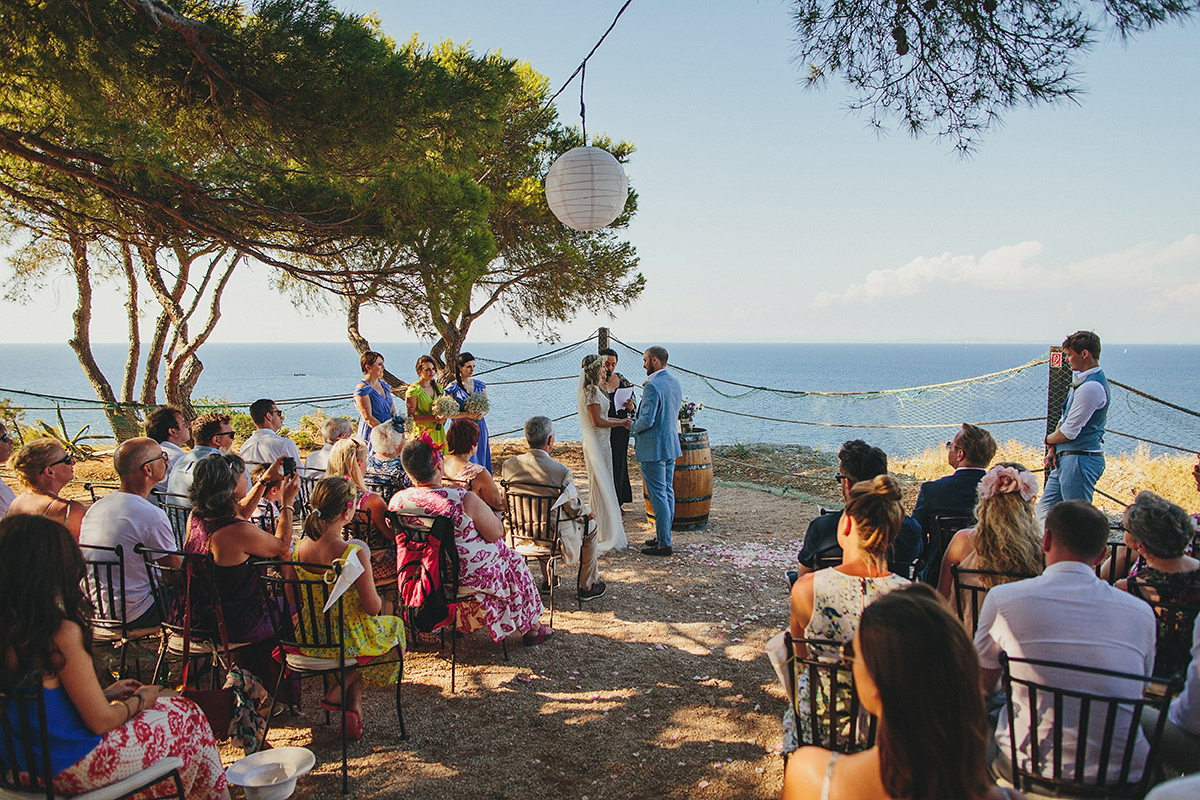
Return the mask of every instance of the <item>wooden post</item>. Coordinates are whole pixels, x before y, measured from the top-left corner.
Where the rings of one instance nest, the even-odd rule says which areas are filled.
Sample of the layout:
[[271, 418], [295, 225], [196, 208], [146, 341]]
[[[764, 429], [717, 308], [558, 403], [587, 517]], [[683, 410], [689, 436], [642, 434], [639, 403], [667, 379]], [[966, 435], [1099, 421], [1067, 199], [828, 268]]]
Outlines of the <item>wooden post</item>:
[[598, 330], [598, 353], [610, 347], [609, 336], [609, 329], [606, 327], [600, 327]]
[[1051, 346], [1050, 351], [1047, 400], [1047, 415], [1046, 432], [1047, 436], [1057, 428], [1061, 418], [1062, 406], [1070, 389], [1072, 377], [1072, 372], [1063, 354], [1063, 348], [1059, 346]]

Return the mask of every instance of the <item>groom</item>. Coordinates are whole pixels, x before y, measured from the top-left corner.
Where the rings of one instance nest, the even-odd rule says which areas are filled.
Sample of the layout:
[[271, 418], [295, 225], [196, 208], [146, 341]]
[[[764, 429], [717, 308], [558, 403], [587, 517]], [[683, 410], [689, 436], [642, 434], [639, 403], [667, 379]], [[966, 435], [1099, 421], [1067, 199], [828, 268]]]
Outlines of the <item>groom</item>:
[[675, 503], [673, 480], [676, 459], [682, 455], [678, 432], [678, 416], [682, 401], [681, 389], [677, 380], [665, 370], [669, 353], [662, 346], [652, 346], [645, 351], [643, 362], [648, 379], [643, 386], [643, 398], [630, 432], [636, 436], [635, 453], [643, 475], [644, 492], [649, 497], [655, 516], [657, 538], [648, 541], [641, 551], [644, 555], [659, 556], [672, 556], [671, 530]]

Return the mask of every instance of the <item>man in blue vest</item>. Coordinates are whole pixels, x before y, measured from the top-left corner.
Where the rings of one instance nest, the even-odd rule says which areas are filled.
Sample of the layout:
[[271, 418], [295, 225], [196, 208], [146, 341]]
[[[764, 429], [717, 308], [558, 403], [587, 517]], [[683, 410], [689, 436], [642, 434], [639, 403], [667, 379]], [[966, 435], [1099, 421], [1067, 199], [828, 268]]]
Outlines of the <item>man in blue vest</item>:
[[1072, 386], [1063, 405], [1059, 426], [1045, 438], [1046, 449], [1045, 466], [1048, 472], [1042, 497], [1037, 510], [1039, 520], [1043, 520], [1051, 507], [1064, 500], [1081, 499], [1091, 503], [1095, 485], [1105, 469], [1103, 443], [1109, 400], [1108, 383], [1098, 363], [1101, 347], [1099, 337], [1092, 331], [1077, 331], [1063, 341], [1063, 354], [1073, 372]]

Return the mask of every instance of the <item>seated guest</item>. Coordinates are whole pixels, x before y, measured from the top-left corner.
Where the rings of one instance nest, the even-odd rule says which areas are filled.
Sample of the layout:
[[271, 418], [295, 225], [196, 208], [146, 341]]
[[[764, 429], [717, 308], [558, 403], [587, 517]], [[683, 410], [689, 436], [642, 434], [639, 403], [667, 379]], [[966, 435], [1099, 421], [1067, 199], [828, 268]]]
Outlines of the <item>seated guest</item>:
[[[4, 425], [0, 422], [0, 464], [7, 464], [12, 452], [12, 444], [10, 435]], [[0, 519], [6, 514], [9, 506], [15, 497], [13, 490], [0, 477]]]
[[[1191, 655], [1191, 661], [1188, 667], [1184, 690], [1171, 703], [1160, 743], [1159, 755], [1167, 766], [1187, 774], [1200, 772], [1200, 617], [1193, 623]], [[1158, 719], [1157, 713], [1148, 708], [1142, 721], [1143, 731], [1152, 730]]]
[[82, 503], [60, 497], [59, 492], [74, 479], [74, 459], [54, 438], [41, 438], [29, 442], [14, 456], [10, 458], [9, 467], [15, 471], [25, 490], [11, 501], [7, 514], [33, 514], [49, 518], [65, 525], [77, 541], [86, 509]]
[[[1128, 576], [1142, 582], [1169, 585], [1179, 590], [1181, 602], [1200, 601], [1200, 560], [1186, 553], [1190, 546], [1195, 532], [1192, 519], [1185, 510], [1152, 492], [1144, 491], [1138, 494], [1133, 504], [1127, 507], [1123, 519], [1125, 545], [1137, 556]], [[1116, 582], [1118, 588], [1127, 588], [1127, 580]]]
[[961, 800], [1011, 800], [1024, 797], [1021, 793], [993, 785], [987, 774], [988, 726], [983, 701], [978, 689], [979, 664], [963, 628], [929, 587], [914, 584], [893, 592], [867, 605], [845, 658], [852, 663], [857, 695], [864, 709], [879, 718], [875, 746], [862, 752], [844, 756], [816, 747], [803, 748], [788, 760], [784, 779], [783, 800], [881, 800], [929, 798], [955, 798]]
[[[936, 541], [936, 516], [970, 516], [976, 504], [976, 488], [997, 450], [996, 442], [987, 430], [963, 422], [960, 430], [946, 443], [948, 464], [956, 471], [950, 475], [921, 485], [912, 516], [920, 526], [926, 537]], [[940, 550], [923, 553], [925, 568], [921, 577], [924, 582], [936, 585], [941, 574], [940, 563], [943, 554]]]
[[358, 492], [354, 508], [358, 512], [357, 517], [365, 522], [365, 526], [355, 529], [370, 546], [374, 555], [373, 565], [376, 586], [395, 584], [397, 564], [395, 554], [395, 536], [387, 516], [387, 503], [377, 494], [367, 490], [364, 480], [368, 449], [363, 442], [350, 438], [335, 443], [327, 468], [327, 476], [345, 478]]
[[447, 454], [444, 460], [444, 480], [460, 486], [464, 486], [474, 492], [498, 513], [504, 511], [504, 501], [499, 488], [489, 470], [471, 460], [478, 449], [479, 429], [473, 420], [464, 418], [456, 421], [447, 434]]
[[485, 626], [493, 640], [498, 642], [513, 633], [521, 632], [525, 646], [537, 645], [554, 635], [554, 630], [539, 622], [544, 607], [533, 577], [522, 557], [503, 542], [503, 526], [488, 506], [474, 493], [464, 489], [441, 487], [442, 470], [437, 451], [422, 439], [406, 442], [402, 457], [413, 487], [398, 492], [389, 503], [390, 510], [402, 514], [406, 512], [449, 517], [455, 524], [454, 538], [460, 561], [460, 586], [476, 589], [472, 608], [465, 610], [459, 619], [459, 629], [465, 633]]
[[[879, 597], [909, 583], [908, 579], [892, 573], [887, 567], [886, 556], [900, 529], [903, 516], [900, 487], [891, 476], [883, 475], [851, 486], [845, 512], [840, 515], [836, 533], [843, 555], [842, 562], [837, 566], [807, 573], [798, 579], [791, 591], [790, 631], [793, 639], [808, 638], [846, 642], [852, 638], [864, 607]], [[789, 706], [784, 719], [784, 754], [795, 749], [798, 742], [793, 708]], [[810, 656], [824, 660], [838, 661], [838, 652], [808, 652], [803, 644], [796, 642], [797, 657]], [[796, 687], [797, 703], [802, 708], [809, 704], [810, 690], [805, 674]], [[799, 720], [807, 741], [812, 739], [808, 717]], [[827, 685], [819, 693], [827, 696], [830, 690]]]
[[371, 431], [370, 452], [368, 457], [366, 471], [374, 480], [385, 480], [391, 491], [380, 490], [389, 498], [397, 490], [411, 486], [403, 468], [401, 453], [406, 440], [404, 428], [405, 420], [401, 416], [375, 426]]
[[[599, 579], [596, 540], [598, 532], [594, 514], [575, 492], [560, 508], [558, 533], [562, 538], [563, 560], [566, 565], [580, 564], [577, 589], [578, 600], [586, 601], [602, 597], [606, 591], [606, 583]], [[542, 484], [563, 489], [574, 486], [574, 479], [571, 469], [557, 461], [550, 455], [556, 440], [551, 420], [543, 416], [534, 416], [525, 423], [524, 430], [529, 449], [527, 453], [507, 458], [502, 467], [502, 479], [507, 482], [522, 482]], [[548, 587], [548, 575], [543, 561], [543, 583]]]
[[[28, 689], [30, 677], [41, 682], [44, 692], [54, 793], [76, 796], [118, 782], [161, 758], [179, 757], [184, 796], [204, 800], [229, 799], [221, 761], [208, 720], [192, 701], [163, 692], [161, 688], [123, 679], [102, 690], [93, 667], [88, 603], [77, 579], [85, 570], [80, 552], [69, 532], [60, 524], [43, 517], [15, 514], [0, 521], [0, 641], [0, 690]], [[26, 747], [38, 754], [41, 725], [33, 712], [26, 721], [39, 741], [18, 743], [14, 754], [17, 770], [41, 770], [41, 763], [26, 764]], [[6, 711], [19, 739], [24, 734], [14, 706]], [[0, 761], [8, 765], [9, 752], [0, 752]]]
[[326, 470], [329, 456], [335, 443], [353, 435], [355, 428], [353, 422], [343, 417], [330, 417], [322, 425], [322, 432], [323, 444], [321, 448], [309, 454], [304, 464], [308, 477], [318, 478], [322, 476]]
[[[880, 448], [871, 446], [860, 439], [845, 442], [839, 453], [839, 473], [836, 477], [844, 497], [848, 501], [851, 487], [861, 481], [872, 481], [876, 476], [887, 474], [887, 456]], [[799, 555], [798, 574], [803, 575], [813, 571], [818, 561], [838, 561], [843, 557], [837, 534], [842, 512], [821, 514], [809, 524]], [[920, 526], [911, 517], [905, 516], [888, 557], [888, 563], [898, 571], [905, 571], [921, 554], [922, 540]]]
[[209, 455], [231, 452], [235, 434], [229, 415], [221, 412], [208, 412], [193, 419], [190, 426], [193, 443], [193, 449], [176, 460], [172, 466], [168, 479], [168, 491], [172, 496], [168, 499], [176, 505], [189, 506], [191, 501], [187, 499], [192, 483], [192, 471], [199, 460]]
[[[364, 541], [343, 538], [343, 530], [354, 514], [354, 488], [345, 479], [326, 477], [313, 488], [311, 500], [312, 511], [304, 521], [304, 537], [294, 548], [294, 561], [331, 567], [336, 560], [350, 557], [352, 547], [359, 547], [356, 556], [365, 570], [343, 596], [342, 636], [347, 659], [367, 659], [384, 655], [398, 647], [403, 650], [405, 643], [404, 623], [398, 616], [380, 615], [383, 604], [371, 576], [371, 550]], [[399, 662], [374, 667], [347, 670], [345, 690], [334, 681], [320, 704], [329, 712], [340, 713], [345, 702], [347, 738], [358, 740], [362, 734], [362, 682], [375, 686], [394, 686], [399, 678]], [[296, 565], [295, 571], [301, 580], [316, 580], [322, 577]], [[323, 658], [338, 658], [338, 651], [304, 651], [305, 655]], [[308, 618], [314, 611], [302, 606], [299, 612]], [[320, 595], [318, 601], [323, 604], [326, 595]], [[306, 626], [312, 626], [315, 621], [308, 619]]]
[[[184, 551], [191, 554], [210, 554], [213, 562], [214, 586], [220, 601], [230, 643], [246, 643], [232, 651], [234, 661], [260, 679], [269, 691], [274, 691], [281, 668], [271, 655], [277, 641], [274, 619], [279, 615], [271, 613], [256, 559], [286, 559], [291, 549], [293, 526], [293, 501], [300, 487], [296, 474], [283, 478], [282, 505], [273, 537], [237, 514], [238, 500], [245, 494], [244, 463], [239, 456], [218, 454], [205, 457], [196, 463], [190, 497], [192, 505]], [[192, 616], [194, 625], [216, 631], [213, 599], [193, 586]], [[298, 698], [289, 690], [280, 690], [285, 703], [295, 703]]]
[[[165, 474], [168, 456], [164, 449], [151, 438], [133, 438], [122, 442], [114, 453], [113, 464], [122, 488], [99, 499], [89, 510], [82, 524], [79, 544], [123, 548], [124, 576], [124, 618], [131, 629], [157, 628], [161, 621], [151, 591], [143, 557], [133, 551], [138, 544], [154, 549], [176, 551], [178, 546], [166, 513], [156, 504], [148, 500], [151, 490]], [[101, 570], [93, 587], [93, 601], [98, 609], [103, 607], [99, 593], [111, 589], [119, 596], [120, 587], [105, 587], [106, 572]], [[175, 556], [167, 556], [162, 560], [177, 567], [181, 561]]]
[[[1041, 576], [993, 587], [983, 601], [974, 643], [983, 669], [983, 690], [991, 694], [998, 689], [1001, 670], [999, 655], [1002, 650], [1012, 657], [1044, 660], [1100, 668], [1129, 674], [1150, 675], [1155, 657], [1155, 615], [1148, 604], [1103, 582], [1094, 571], [1106, 552], [1108, 517], [1084, 500], [1067, 500], [1052, 507], [1046, 518], [1042, 545], [1046, 567]], [[1101, 724], [1082, 731], [1067, 725], [1062, 732], [1065, 760], [1073, 760], [1078, 737], [1088, 738], [1084, 778], [1098, 779]], [[1128, 695], [1131, 682], [1109, 677], [1071, 675], [1072, 688], [1109, 696]], [[1006, 708], [1001, 710], [996, 736], [1000, 754], [1009, 754], [1012, 731]], [[1052, 686], [1062, 677], [1056, 670], [1022, 665], [1020, 674]], [[1053, 735], [1052, 714], [1041, 714], [1038, 730], [1040, 753], [1048, 753]], [[1027, 696], [1012, 698], [1017, 710], [1019, 736], [1026, 737], [1031, 710]], [[1141, 776], [1148, 747], [1139, 735], [1131, 761], [1131, 777]], [[1112, 749], [1109, 778], [1115, 780], [1125, 756], [1122, 746]], [[1033, 768], [1027, 739], [1018, 742], [1018, 755], [1024, 768]], [[1118, 729], [1127, 729], [1130, 721], [1117, 718]]]
[[181, 448], [191, 437], [191, 431], [184, 421], [182, 411], [168, 406], [160, 406], [146, 417], [146, 436], [161, 444], [162, 450], [168, 455], [167, 470], [163, 478], [154, 488], [160, 493], [168, 491], [168, 478], [171, 467], [186, 452]]
[[[1041, 537], [1034, 512], [1038, 486], [1037, 480], [1027, 468], [1015, 462], [1002, 462], [988, 472], [979, 483], [978, 492], [979, 500], [973, 513], [978, 522], [974, 527], [958, 531], [951, 540], [941, 563], [941, 576], [937, 588], [945, 598], [951, 599], [954, 587], [951, 569], [955, 565], [962, 569], [1001, 572], [1030, 576], [1041, 574], [1043, 567]], [[989, 588], [1000, 583], [1007, 583], [1014, 579], [969, 575], [964, 577], [965, 583]], [[969, 629], [973, 629], [974, 619], [964, 619]], [[964, 607], [969, 609], [970, 601], [964, 601]]]
[[282, 495], [282, 479], [272, 476], [272, 465], [258, 465], [251, 471], [251, 476], [255, 485], [261, 485], [263, 489], [261, 498], [254, 507], [250, 516], [251, 521], [262, 527], [264, 518], [269, 521], [278, 520]]
[[258, 464], [270, 464], [280, 457], [290, 457], [297, 466], [301, 464], [298, 448], [292, 440], [282, 436], [278, 433], [283, 427], [284, 412], [270, 399], [260, 399], [251, 404], [249, 411], [256, 428], [252, 435], [245, 441], [239, 451], [242, 458], [250, 466]]

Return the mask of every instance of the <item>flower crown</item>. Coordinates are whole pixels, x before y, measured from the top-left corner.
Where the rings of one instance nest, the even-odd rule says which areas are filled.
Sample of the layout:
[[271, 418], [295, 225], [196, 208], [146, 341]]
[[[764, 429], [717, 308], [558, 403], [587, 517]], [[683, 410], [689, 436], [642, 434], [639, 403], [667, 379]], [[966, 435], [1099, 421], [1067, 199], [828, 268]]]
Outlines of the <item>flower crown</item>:
[[1002, 466], [997, 466], [988, 471], [979, 482], [978, 489], [978, 495], [981, 500], [986, 500], [998, 494], [1019, 492], [1023, 500], [1030, 501], [1038, 494], [1039, 486], [1037, 480], [1032, 473], [1012, 467]]

